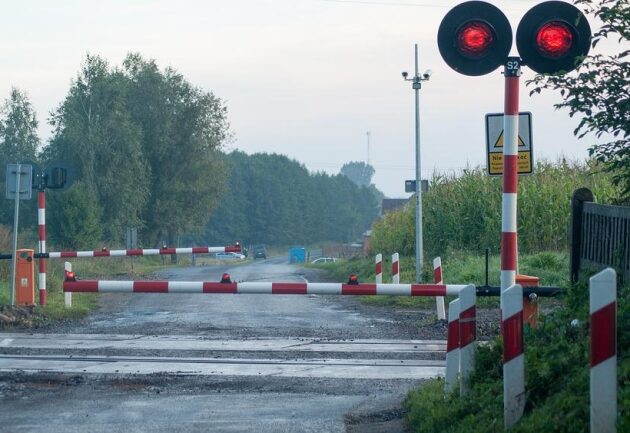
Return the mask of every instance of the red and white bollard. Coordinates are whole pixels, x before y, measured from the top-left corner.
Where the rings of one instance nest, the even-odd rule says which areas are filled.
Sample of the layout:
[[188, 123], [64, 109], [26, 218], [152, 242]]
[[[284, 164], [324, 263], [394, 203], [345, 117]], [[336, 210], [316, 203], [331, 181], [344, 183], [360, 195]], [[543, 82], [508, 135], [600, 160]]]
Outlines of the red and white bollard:
[[458, 379], [459, 373], [459, 347], [460, 343], [459, 334], [459, 324], [460, 300], [456, 299], [449, 303], [449, 316], [447, 336], [446, 368], [445, 373], [445, 393], [448, 394], [453, 391]]
[[[443, 277], [441, 261], [441, 257], [437, 257], [433, 259], [434, 277], [434, 284], [443, 284]], [[437, 316], [438, 320], [446, 320], [445, 303], [443, 297], [436, 297], [436, 308]]]
[[[66, 308], [70, 308], [72, 305], [72, 292], [65, 291], [65, 287], [64, 289], [64, 304]], [[64, 262], [64, 269], [66, 277], [66, 279], [70, 277], [70, 278], [74, 278], [74, 275], [72, 271], [72, 264], [69, 262]]]
[[399, 254], [395, 252], [392, 256], [392, 283], [395, 284], [399, 284], [400, 282], [400, 275], [399, 258]]
[[382, 254], [378, 253], [375, 257], [375, 283], [378, 284], [382, 284], [383, 280], [382, 279]]
[[[38, 193], [38, 232], [39, 236], [38, 253], [46, 253], [46, 239], [45, 216], [45, 190], [41, 189]], [[41, 258], [38, 263], [39, 301], [40, 306], [46, 305], [46, 259]]]
[[523, 414], [525, 405], [524, 370], [523, 310], [523, 291], [521, 285], [513, 285], [503, 292], [502, 315], [502, 321], [501, 326], [504, 343], [503, 358], [504, 423], [506, 430], [516, 424]]
[[469, 383], [470, 377], [474, 369], [474, 359], [476, 335], [476, 289], [474, 285], [468, 285], [459, 292], [459, 299], [460, 303], [459, 308], [459, 355], [460, 363], [459, 367], [460, 375], [460, 395], [465, 395], [469, 389]]
[[612, 433], [616, 432], [617, 406], [617, 374], [616, 335], [616, 273], [613, 269], [608, 268], [589, 279], [590, 310], [591, 356], [590, 379], [590, 433]]

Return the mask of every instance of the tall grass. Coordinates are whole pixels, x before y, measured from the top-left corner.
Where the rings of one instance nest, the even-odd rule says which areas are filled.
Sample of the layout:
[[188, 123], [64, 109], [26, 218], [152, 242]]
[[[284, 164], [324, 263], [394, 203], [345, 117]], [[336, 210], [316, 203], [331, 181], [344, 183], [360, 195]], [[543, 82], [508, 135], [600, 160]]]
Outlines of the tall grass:
[[[430, 256], [440, 255], [444, 257], [451, 251], [463, 249], [479, 253], [489, 247], [494, 254], [500, 251], [502, 185], [501, 178], [488, 176], [482, 168], [466, 169], [459, 176], [434, 174], [430, 182], [430, 190], [423, 195], [423, 235], [425, 252]], [[580, 163], [561, 160], [554, 163], [542, 161], [537, 164], [533, 176], [520, 176], [518, 190], [518, 217], [519, 251], [524, 253], [565, 250], [569, 243], [570, 202], [573, 191], [583, 186], [592, 190], [598, 202], [611, 202], [618, 194], [609, 175], [601, 173], [593, 163]], [[373, 252], [391, 253], [396, 251], [405, 255], [413, 255], [415, 248], [414, 223], [416, 203], [412, 201], [402, 210], [390, 213], [373, 225], [371, 243]]]

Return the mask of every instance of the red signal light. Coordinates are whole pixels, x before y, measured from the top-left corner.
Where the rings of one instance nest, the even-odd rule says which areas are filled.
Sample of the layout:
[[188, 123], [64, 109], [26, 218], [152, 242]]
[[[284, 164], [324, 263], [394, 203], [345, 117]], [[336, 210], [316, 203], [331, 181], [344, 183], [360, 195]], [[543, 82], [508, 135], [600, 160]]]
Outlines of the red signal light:
[[457, 48], [460, 53], [465, 56], [472, 59], [478, 59], [487, 55], [494, 43], [494, 38], [492, 29], [487, 23], [480, 21], [469, 21], [460, 28], [457, 33]]
[[70, 271], [66, 271], [65, 274], [65, 280], [68, 281], [76, 281], [76, 276], [74, 272]]
[[558, 21], [550, 21], [552, 22], [545, 23], [538, 31], [536, 35], [536, 45], [539, 52], [544, 56], [555, 59], [565, 56], [571, 49], [573, 45], [573, 33], [571, 29], [566, 23]]

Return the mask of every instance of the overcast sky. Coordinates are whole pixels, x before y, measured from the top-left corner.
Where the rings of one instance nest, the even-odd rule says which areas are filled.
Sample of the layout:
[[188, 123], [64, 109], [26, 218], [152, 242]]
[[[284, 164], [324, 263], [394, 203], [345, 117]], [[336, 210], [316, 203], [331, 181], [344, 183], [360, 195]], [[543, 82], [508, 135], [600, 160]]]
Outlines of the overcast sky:
[[[484, 114], [503, 110], [503, 79], [500, 69], [484, 77], [467, 77], [450, 70], [440, 57], [436, 40], [439, 23], [448, 10], [460, 1], [424, 0], [335, 1], [325, 0], [173, 0], [44, 1], [5, 2], [0, 24], [3, 47], [0, 51], [0, 98], [7, 98], [12, 85], [27, 92], [40, 118], [40, 136], [45, 142], [51, 134], [47, 116], [62, 101], [86, 53], [101, 55], [113, 65], [120, 65], [127, 52], [140, 52], [144, 57], [156, 59], [161, 68], [173, 66], [195, 85], [211, 91], [227, 103], [234, 139], [226, 148], [252, 152], [276, 152], [294, 158], [311, 170], [337, 173], [345, 162], [368, 160], [367, 131], [371, 133], [369, 162], [377, 169], [373, 181], [388, 197], [405, 197], [403, 180], [415, 178], [414, 102], [411, 84], [402, 81], [401, 70], [413, 71], [413, 45], [420, 44], [420, 70], [432, 69], [433, 75], [420, 91], [422, 176], [429, 176], [434, 170], [447, 171], [485, 164]], [[583, 160], [593, 139], [578, 140], [571, 134], [578, 121], [569, 118], [567, 112], [552, 109], [559, 96], [550, 92], [529, 98], [523, 82], [534, 74], [525, 68], [521, 85], [521, 110], [533, 112], [533, 146], [536, 159], [562, 156]], [[506, 13], [515, 31], [521, 16], [538, 1], [522, 0], [492, 1]]]

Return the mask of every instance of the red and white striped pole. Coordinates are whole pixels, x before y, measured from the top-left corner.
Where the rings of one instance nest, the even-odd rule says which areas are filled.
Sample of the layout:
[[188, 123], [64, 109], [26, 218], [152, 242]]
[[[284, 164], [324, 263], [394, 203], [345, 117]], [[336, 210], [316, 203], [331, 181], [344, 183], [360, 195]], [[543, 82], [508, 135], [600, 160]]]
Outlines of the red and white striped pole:
[[392, 283], [395, 284], [399, 284], [400, 282], [400, 275], [399, 258], [399, 254], [395, 252], [392, 256]]
[[504, 70], [505, 82], [504, 123], [502, 219], [501, 250], [501, 327], [504, 340], [504, 422], [506, 430], [513, 425], [522, 417], [525, 402], [524, 385], [523, 310], [522, 287], [515, 284], [516, 280], [518, 251], [517, 244], [517, 204], [519, 99], [520, 57], [508, 57]]
[[457, 381], [459, 373], [459, 346], [460, 342], [459, 335], [459, 326], [460, 300], [456, 299], [449, 303], [449, 317], [447, 335], [446, 369], [445, 374], [445, 393], [448, 394], [452, 392]]
[[459, 357], [460, 363], [459, 367], [460, 373], [460, 395], [465, 395], [469, 389], [469, 383], [470, 377], [474, 369], [474, 361], [476, 334], [476, 289], [474, 285], [468, 285], [459, 292], [459, 298], [460, 302], [459, 309]]
[[403, 284], [376, 284], [366, 283], [356, 284], [334, 283], [280, 282], [236, 282], [228, 283], [196, 281], [130, 281], [108, 280], [77, 280], [72, 272], [66, 274], [66, 278], [63, 283], [63, 290], [67, 293], [73, 292], [96, 293], [112, 292], [135, 293], [197, 293], [212, 294], [219, 293], [252, 294], [295, 295], [306, 295], [310, 294], [363, 296], [368, 295], [410, 296], [426, 297], [435, 296], [457, 296], [467, 285]]
[[378, 284], [382, 284], [382, 254], [378, 253], [375, 257], [375, 283]]
[[[38, 252], [41, 254], [46, 253], [46, 239], [45, 216], [45, 209], [46, 205], [45, 200], [45, 188], [40, 188], [38, 195], [38, 231], [39, 235]], [[43, 306], [46, 305], [46, 259], [43, 258], [38, 261], [39, 304]]]
[[504, 402], [504, 426], [506, 430], [516, 424], [523, 414], [525, 405], [524, 368], [523, 314], [523, 291], [521, 285], [513, 285], [503, 292], [502, 321], [502, 333], [504, 342], [503, 355], [503, 380]]
[[240, 252], [241, 248], [239, 244], [234, 246], [210, 247], [171, 248], [151, 249], [110, 250], [106, 249], [89, 251], [73, 251], [51, 252], [46, 257], [50, 258], [99, 257], [130, 256], [170, 255], [175, 254], [204, 254], [224, 252]]
[[505, 81], [504, 121], [503, 174], [502, 217], [501, 252], [501, 289], [502, 293], [510, 287], [515, 284], [517, 269], [517, 195], [518, 173], [518, 135], [519, 113], [519, 93], [520, 59], [515, 57], [509, 57], [504, 69]]
[[[433, 259], [434, 275], [434, 284], [443, 284], [443, 277], [441, 261], [441, 257], [437, 257]], [[436, 297], [436, 306], [437, 316], [438, 320], [446, 320], [445, 303], [443, 297]]]
[[590, 386], [590, 433], [612, 433], [616, 432], [617, 406], [617, 374], [616, 335], [616, 273], [613, 269], [608, 268], [589, 279], [591, 351]]

